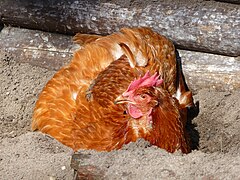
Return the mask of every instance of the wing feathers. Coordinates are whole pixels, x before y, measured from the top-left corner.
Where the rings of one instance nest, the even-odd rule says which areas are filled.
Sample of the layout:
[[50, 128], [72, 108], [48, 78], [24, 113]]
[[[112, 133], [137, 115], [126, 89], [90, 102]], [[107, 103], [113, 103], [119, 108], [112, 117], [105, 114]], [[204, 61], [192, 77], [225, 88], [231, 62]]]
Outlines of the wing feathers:
[[[125, 143], [136, 140], [141, 134], [130, 128], [128, 123], [130, 118], [128, 114], [124, 114], [125, 106], [117, 106], [113, 103], [116, 97], [125, 91], [132, 80], [144, 75], [148, 70], [152, 74], [158, 72], [164, 80], [164, 87], [171, 96], [176, 92], [176, 63], [175, 50], [173, 44], [163, 36], [159, 35], [148, 28], [124, 28], [120, 32], [104, 37], [96, 35], [77, 34], [73, 39], [76, 44], [84, 45], [74, 55], [70, 64], [60, 69], [47, 84], [40, 95], [35, 107], [33, 116], [32, 129], [34, 130], [38, 129], [45, 133], [49, 134], [64, 144], [75, 150], [80, 148], [87, 149], [106, 150], [108, 151], [116, 148], [120, 148]], [[189, 102], [182, 97], [183, 104], [189, 104]], [[186, 94], [187, 99], [192, 95]], [[170, 115], [162, 113], [164, 117]]]
[[99, 35], [93, 35], [85, 34], [77, 33], [73, 38], [74, 43], [76, 43], [82, 46], [83, 45], [96, 41], [98, 38], [103, 37]]

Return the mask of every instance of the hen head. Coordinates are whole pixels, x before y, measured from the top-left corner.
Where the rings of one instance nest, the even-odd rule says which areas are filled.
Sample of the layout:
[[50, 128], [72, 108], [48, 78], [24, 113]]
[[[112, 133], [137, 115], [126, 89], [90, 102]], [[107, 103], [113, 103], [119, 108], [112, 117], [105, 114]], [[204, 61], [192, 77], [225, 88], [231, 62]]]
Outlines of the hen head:
[[127, 107], [129, 115], [134, 119], [138, 119], [142, 117], [147, 117], [150, 121], [153, 108], [158, 105], [158, 92], [156, 88], [157, 87], [161, 85], [163, 81], [162, 79], [159, 79], [160, 75], [155, 74], [151, 76], [149, 72], [147, 72], [144, 76], [139, 78], [139, 79], [132, 81], [128, 88], [127, 89], [123, 94], [116, 98], [115, 103], [115, 104], [126, 103], [127, 103]]

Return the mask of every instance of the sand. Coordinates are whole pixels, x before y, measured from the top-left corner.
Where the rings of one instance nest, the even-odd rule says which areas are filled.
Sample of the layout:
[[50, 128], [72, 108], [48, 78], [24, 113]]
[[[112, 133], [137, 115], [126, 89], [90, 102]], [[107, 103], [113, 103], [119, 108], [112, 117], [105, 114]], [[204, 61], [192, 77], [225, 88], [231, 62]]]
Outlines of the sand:
[[[171, 154], [159, 148], [150, 145], [142, 139], [135, 143], [131, 143], [125, 146], [120, 150], [107, 153], [105, 152], [85, 151], [81, 150], [80, 153], [85, 154], [87, 158], [83, 160], [86, 165], [90, 165], [99, 169], [102, 173], [102, 179], [240, 179], [240, 97], [240, 90], [223, 92], [207, 89], [199, 89], [194, 96], [195, 101], [199, 101], [200, 107], [199, 115], [193, 119], [192, 134], [195, 142], [198, 148], [191, 153], [186, 155], [179, 153]], [[51, 71], [25, 63], [17, 63], [15, 59], [1, 56], [0, 63], [0, 80], [1, 84], [0, 95], [0, 179], [12, 179], [16, 180], [21, 179], [73, 179], [73, 171], [70, 167], [71, 157], [74, 151], [64, 146], [49, 136], [38, 132], [31, 132], [30, 127], [32, 112], [39, 93], [46, 83], [53, 75], [56, 71]]]

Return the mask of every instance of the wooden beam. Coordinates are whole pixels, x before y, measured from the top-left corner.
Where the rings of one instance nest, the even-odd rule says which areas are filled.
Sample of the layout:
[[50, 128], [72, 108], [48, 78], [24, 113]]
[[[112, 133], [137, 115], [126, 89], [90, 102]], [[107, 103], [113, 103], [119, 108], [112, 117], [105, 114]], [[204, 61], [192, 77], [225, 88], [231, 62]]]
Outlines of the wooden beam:
[[[71, 40], [72, 37], [59, 34], [49, 33], [40, 31], [16, 28], [6, 27], [0, 32], [0, 59], [3, 60], [11, 59], [18, 62], [30, 63], [32, 65], [46, 68], [50, 70], [57, 70], [70, 61], [73, 53], [78, 46], [73, 44]], [[231, 90], [240, 88], [240, 59], [238, 58], [191, 51], [179, 50], [182, 61], [183, 70], [188, 84], [191, 90], [196, 91], [203, 88], [212, 88], [222, 90]]]
[[239, 4], [240, 4], [240, 1], [238, 0], [216, 0], [216, 1], [228, 3]]
[[75, 174], [74, 180], [91, 179], [101, 180], [106, 179], [105, 175], [104, 170], [98, 167], [87, 163], [84, 165], [85, 160], [90, 158], [91, 157], [90, 153], [89, 155], [86, 154], [76, 153], [72, 155], [70, 167], [74, 170], [74, 174]]
[[235, 4], [229, 4], [213, 1], [200, 1], [196, 0], [192, 1], [146, 1], [142, 0], [136, 1], [115, 1], [97, 0], [93, 1], [85, 0], [67, 0], [36, 1], [22, 0], [0, 0], [0, 15], [2, 22], [8, 25], [61, 33], [73, 34], [77, 32], [103, 34], [108, 34], [116, 31], [125, 26], [148, 26], [171, 39], [179, 48], [207, 52], [232, 56], [240, 56], [240, 6]]
[[192, 90], [195, 91], [198, 89], [206, 88], [222, 90], [229, 90], [240, 89], [240, 57], [234, 58], [236, 57], [231, 57], [219, 55], [191, 51], [179, 50], [180, 55], [182, 60], [183, 72], [184, 72], [187, 83]]
[[33, 65], [38, 66], [52, 70], [57, 70], [65, 64], [67, 64], [71, 59], [76, 46], [75, 47], [71, 40], [72, 37], [70, 36], [63, 35], [32, 30], [16, 28], [9, 27], [5, 27], [0, 34], [0, 58], [5, 60], [12, 59], [17, 62], [22, 63], [28, 63]]

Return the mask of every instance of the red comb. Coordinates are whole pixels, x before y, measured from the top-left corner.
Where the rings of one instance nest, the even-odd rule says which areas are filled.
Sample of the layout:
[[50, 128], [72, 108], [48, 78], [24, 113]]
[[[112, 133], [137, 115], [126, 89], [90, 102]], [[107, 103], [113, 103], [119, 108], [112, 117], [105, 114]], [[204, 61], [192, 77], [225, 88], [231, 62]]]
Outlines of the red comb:
[[148, 87], [155, 86], [159, 86], [161, 83], [162, 85], [163, 79], [159, 79], [160, 75], [159, 76], [156, 72], [155, 74], [151, 76], [149, 72], [149, 70], [144, 76], [139, 78], [140, 79], [135, 79], [135, 80], [131, 82], [128, 88], [123, 94], [123, 96], [128, 96], [136, 90], [137, 88], [145, 86]]

